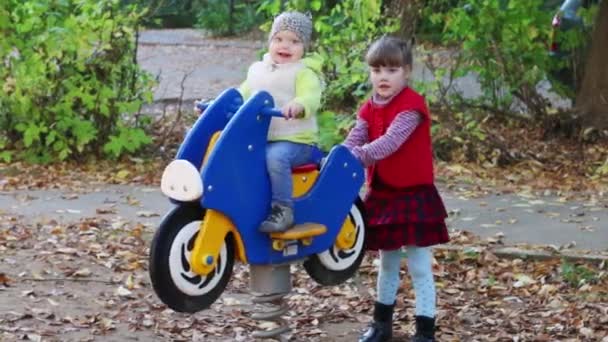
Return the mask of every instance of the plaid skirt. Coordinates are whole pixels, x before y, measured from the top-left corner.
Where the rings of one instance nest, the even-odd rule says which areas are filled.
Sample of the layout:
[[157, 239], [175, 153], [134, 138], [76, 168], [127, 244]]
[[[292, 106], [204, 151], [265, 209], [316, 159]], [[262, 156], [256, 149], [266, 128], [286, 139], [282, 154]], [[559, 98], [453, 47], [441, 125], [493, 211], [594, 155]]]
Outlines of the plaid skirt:
[[449, 242], [449, 237], [445, 220], [447, 213], [439, 193], [434, 185], [424, 185], [398, 189], [382, 184], [376, 178], [365, 200], [367, 226], [365, 243], [367, 250], [394, 250], [404, 246], [411, 245], [423, 247]]

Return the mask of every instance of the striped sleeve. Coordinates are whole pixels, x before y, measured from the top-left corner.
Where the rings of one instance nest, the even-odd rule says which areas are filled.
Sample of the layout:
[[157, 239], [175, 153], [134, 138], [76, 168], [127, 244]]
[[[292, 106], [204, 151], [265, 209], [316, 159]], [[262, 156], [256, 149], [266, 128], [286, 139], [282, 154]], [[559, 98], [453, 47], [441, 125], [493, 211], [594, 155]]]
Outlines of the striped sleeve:
[[372, 142], [359, 146], [353, 147], [351, 151], [366, 166], [373, 164], [381, 160], [386, 158], [395, 152], [410, 136], [415, 129], [420, 123], [422, 119], [421, 115], [415, 111], [407, 111], [399, 114], [396, 117], [388, 128], [385, 134]]
[[350, 150], [352, 151], [354, 147], [363, 145], [368, 142], [368, 125], [366, 121], [360, 117], [356, 121], [355, 126], [352, 128], [344, 142], [342, 144]]

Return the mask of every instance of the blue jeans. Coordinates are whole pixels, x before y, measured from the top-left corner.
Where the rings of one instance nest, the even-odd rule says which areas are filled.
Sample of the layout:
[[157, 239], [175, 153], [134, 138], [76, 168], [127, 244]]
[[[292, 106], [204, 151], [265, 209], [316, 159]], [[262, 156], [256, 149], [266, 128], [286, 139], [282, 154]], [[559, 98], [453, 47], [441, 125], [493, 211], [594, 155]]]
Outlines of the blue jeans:
[[314, 162], [314, 152], [316, 146], [286, 141], [277, 141], [275, 142], [269, 142], [266, 149], [266, 160], [272, 191], [272, 203], [280, 204], [291, 208], [293, 205], [292, 195], [293, 191], [293, 186], [291, 168]]

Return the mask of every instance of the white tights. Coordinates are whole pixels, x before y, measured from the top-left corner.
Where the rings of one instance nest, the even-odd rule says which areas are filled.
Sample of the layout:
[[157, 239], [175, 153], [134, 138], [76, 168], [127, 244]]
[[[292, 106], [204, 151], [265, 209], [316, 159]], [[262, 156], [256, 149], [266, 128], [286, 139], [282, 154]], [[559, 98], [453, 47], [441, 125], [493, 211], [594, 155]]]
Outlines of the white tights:
[[[436, 298], [435, 285], [432, 272], [432, 253], [430, 247], [424, 247], [406, 246], [408, 268], [411, 278], [415, 293], [415, 302], [416, 306], [415, 311], [416, 316], [435, 317], [436, 307]], [[380, 267], [377, 282], [378, 302], [387, 305], [391, 305], [395, 303], [397, 292], [400, 282], [400, 272], [401, 251], [398, 249], [389, 251], [380, 250]]]

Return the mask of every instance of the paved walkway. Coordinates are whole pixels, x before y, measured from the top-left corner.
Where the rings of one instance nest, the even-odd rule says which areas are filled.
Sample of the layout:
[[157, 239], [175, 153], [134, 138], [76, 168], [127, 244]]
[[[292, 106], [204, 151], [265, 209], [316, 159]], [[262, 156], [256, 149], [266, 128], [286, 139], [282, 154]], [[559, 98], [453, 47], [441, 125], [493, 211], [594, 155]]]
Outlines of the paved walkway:
[[[180, 85], [185, 75], [183, 99], [188, 102], [201, 98], [212, 98], [227, 87], [238, 85], [244, 78], [248, 65], [253, 61], [259, 58], [258, 54], [265, 45], [265, 41], [249, 39], [212, 39], [207, 37], [198, 30], [188, 29], [178, 29], [174, 30], [148, 30], [141, 33], [139, 41], [138, 60], [143, 67], [154, 75], [158, 76], [160, 83], [154, 95], [155, 101], [173, 101], [179, 98], [181, 93]], [[463, 94], [464, 98], [473, 98], [481, 95], [481, 88], [473, 75], [468, 75], [453, 80], [453, 87]], [[413, 80], [430, 81], [434, 79], [433, 73], [426, 67], [424, 61], [426, 52], [419, 51], [414, 54]], [[539, 87], [541, 93], [546, 94], [554, 107], [570, 107], [570, 101], [562, 99], [549, 92], [550, 85], [544, 81]], [[450, 58], [446, 52], [439, 53], [433, 52], [442, 59]]]
[[[555, 196], [540, 197], [512, 194], [494, 194], [479, 198], [468, 198], [466, 191], [455, 192], [441, 189], [447, 207], [450, 212], [449, 225], [451, 229], [469, 231], [483, 238], [493, 239], [504, 235], [503, 240], [506, 245], [522, 244], [541, 245], [552, 245], [557, 248], [568, 245], [574, 250], [590, 250], [596, 252], [608, 252], [608, 210], [606, 203], [569, 201], [564, 201]], [[171, 208], [171, 204], [160, 192], [158, 188], [146, 188], [135, 186], [103, 186], [103, 188], [94, 189], [75, 195], [69, 191], [50, 190], [38, 191], [13, 191], [6, 193], [0, 193], [0, 208], [7, 213], [22, 215], [25, 220], [43, 222], [53, 219], [70, 222], [74, 222], [85, 217], [101, 216], [118, 222], [122, 220], [137, 221], [154, 227], [158, 225], [162, 216]], [[112, 209], [113, 213], [99, 214], [97, 210], [108, 213], [108, 208]]]
[[141, 32], [138, 50], [138, 62], [160, 81], [154, 93], [154, 101], [173, 103], [181, 97], [190, 106], [193, 100], [203, 98], [212, 98], [228, 87], [238, 86], [243, 80], [246, 74], [248, 65], [257, 58], [257, 53], [263, 46], [263, 42], [232, 39], [220, 40], [206, 38], [200, 31], [188, 29], [178, 30], [152, 30]]

